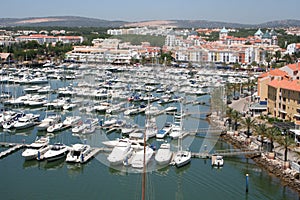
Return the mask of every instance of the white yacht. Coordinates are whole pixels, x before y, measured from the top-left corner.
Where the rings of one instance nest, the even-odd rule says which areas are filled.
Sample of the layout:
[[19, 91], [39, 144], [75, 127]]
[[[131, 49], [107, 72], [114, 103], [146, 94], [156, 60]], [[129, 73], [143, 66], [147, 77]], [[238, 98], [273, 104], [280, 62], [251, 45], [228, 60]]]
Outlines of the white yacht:
[[176, 152], [174, 160], [176, 167], [181, 167], [189, 163], [190, 163], [191, 159], [191, 152], [189, 151], [185, 151], [181, 150], [177, 152]]
[[168, 122], [166, 123], [165, 123], [164, 127], [157, 132], [156, 137], [157, 138], [161, 139], [165, 137], [165, 136], [171, 132], [172, 128], [172, 124]]
[[31, 143], [28, 147], [23, 153], [22, 151], [22, 157], [26, 158], [25, 159], [25, 160], [29, 160], [37, 158], [42, 155], [51, 148], [48, 146], [49, 142], [49, 138], [47, 137], [36, 138], [35, 142]]
[[223, 156], [217, 155], [213, 155], [212, 158], [212, 166], [218, 167], [222, 167], [224, 164]]
[[170, 149], [170, 143], [162, 143], [155, 156], [155, 158], [156, 162], [160, 165], [165, 165], [169, 164], [172, 158], [172, 154], [173, 155]]
[[73, 125], [79, 122], [81, 118], [80, 116], [70, 116], [66, 117], [67, 118], [63, 121], [63, 125], [64, 125], [68, 126]]
[[52, 147], [46, 152], [45, 153], [43, 157], [45, 159], [48, 161], [52, 161], [62, 158], [66, 156], [69, 150], [69, 147], [61, 143], [55, 143], [55, 144], [50, 146]]
[[72, 133], [81, 133], [85, 128], [87, 124], [85, 124], [81, 121], [80, 121], [71, 129]]
[[82, 132], [84, 134], [89, 134], [94, 133], [96, 129], [95, 125], [90, 124], [86, 126]]
[[74, 162], [76, 163], [83, 162], [85, 157], [90, 153], [91, 149], [90, 145], [82, 144], [74, 144], [70, 149], [70, 150], [67, 155], [66, 160], [66, 162]]
[[118, 144], [114, 147], [112, 151], [107, 158], [111, 165], [117, 165], [122, 164], [125, 160], [125, 163], [127, 158], [127, 161], [129, 157], [131, 157], [133, 149], [132, 150], [131, 144], [129, 140], [119, 140]]
[[121, 129], [122, 136], [123, 135], [128, 135], [134, 131], [137, 130], [138, 126], [134, 124], [128, 124], [124, 125]]
[[151, 158], [154, 152], [154, 150], [148, 146], [146, 146], [145, 153], [145, 162], [144, 159], [144, 149], [142, 149], [134, 153], [133, 154], [131, 162], [131, 166], [134, 168], [143, 168], [144, 166], [144, 161], [146, 166], [147, 165]]
[[54, 114], [55, 115], [50, 115], [44, 118], [38, 126], [37, 125], [37, 130], [45, 130], [52, 125], [60, 121], [61, 117], [62, 116], [58, 115]]
[[129, 140], [129, 138], [118, 138], [114, 140], [109, 140], [101, 142], [106, 146], [110, 148], [112, 148], [116, 146], [117, 146], [117, 145], [120, 141], [124, 142], [128, 142]]
[[88, 129], [90, 125], [91, 126], [95, 127], [98, 123], [98, 119], [96, 118], [87, 118], [84, 122], [80, 120], [72, 129], [72, 133], [79, 133], [83, 132], [87, 127]]
[[26, 114], [26, 115], [18, 119], [18, 121], [14, 126], [14, 128], [19, 129], [23, 129], [28, 128], [34, 126], [36, 121], [38, 120], [39, 116], [40, 115], [30, 114]]
[[3, 122], [2, 125], [3, 129], [9, 129], [14, 128], [14, 125], [18, 122], [19, 118], [23, 117], [24, 116], [26, 115], [23, 113], [16, 113], [12, 115], [10, 116], [12, 117], [8, 118], [8, 120]]
[[56, 123], [55, 123], [51, 125], [47, 128], [47, 132], [52, 133], [58, 131], [60, 131], [63, 127], [63, 123], [62, 122], [58, 122]]
[[173, 139], [177, 139], [185, 133], [181, 130], [183, 129], [179, 127], [181, 126], [175, 125], [172, 127], [172, 130], [170, 134], [168, 135]]

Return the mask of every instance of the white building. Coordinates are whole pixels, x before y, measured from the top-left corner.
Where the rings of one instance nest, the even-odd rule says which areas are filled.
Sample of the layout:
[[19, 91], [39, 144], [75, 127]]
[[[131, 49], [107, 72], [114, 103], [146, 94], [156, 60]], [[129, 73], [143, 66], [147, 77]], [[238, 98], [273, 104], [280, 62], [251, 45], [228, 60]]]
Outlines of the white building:
[[298, 53], [300, 49], [300, 43], [293, 43], [288, 45], [287, 46], [286, 53], [290, 55], [295, 54], [293, 53]]

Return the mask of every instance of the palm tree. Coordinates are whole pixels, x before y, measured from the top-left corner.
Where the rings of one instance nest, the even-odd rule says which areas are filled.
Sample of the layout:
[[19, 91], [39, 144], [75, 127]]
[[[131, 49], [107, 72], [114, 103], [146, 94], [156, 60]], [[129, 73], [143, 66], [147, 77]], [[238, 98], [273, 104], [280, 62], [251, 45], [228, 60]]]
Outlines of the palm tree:
[[281, 132], [280, 131], [277, 127], [270, 127], [267, 129], [266, 136], [270, 141], [270, 146], [271, 144], [270, 151], [271, 152], [273, 152], [274, 146], [274, 141], [278, 136], [278, 134], [279, 136]]
[[230, 98], [232, 94], [233, 88], [231, 84], [227, 83], [225, 87], [226, 95], [227, 99], [229, 99]]
[[241, 123], [242, 127], [247, 128], [247, 138], [251, 137], [250, 136], [250, 131], [254, 126], [255, 128], [256, 120], [251, 118], [252, 117], [247, 117], [245, 118], [242, 120], [241, 119]]
[[287, 160], [288, 156], [288, 148], [291, 147], [295, 146], [295, 141], [290, 137], [286, 134], [285, 135], [279, 138], [278, 141], [279, 144], [283, 146], [281, 147], [284, 148], [284, 161], [287, 162], [288, 158]]
[[258, 124], [256, 127], [255, 125], [255, 130], [256, 134], [260, 137], [261, 143], [261, 148], [263, 147], [263, 143], [264, 139], [263, 139], [266, 134], [267, 130], [267, 127], [265, 123], [262, 123]]
[[227, 107], [226, 112], [226, 117], [228, 117], [228, 119], [227, 119], [229, 127], [232, 125], [232, 122], [233, 110], [234, 112], [233, 108], [229, 107]]
[[234, 110], [232, 113], [232, 116], [231, 116], [234, 122], [233, 125], [233, 130], [236, 131], [237, 131], [237, 128], [238, 122], [240, 119], [240, 113], [238, 111]]
[[236, 96], [236, 90], [239, 89], [239, 84], [235, 83], [232, 83], [233, 93], [234, 96]]

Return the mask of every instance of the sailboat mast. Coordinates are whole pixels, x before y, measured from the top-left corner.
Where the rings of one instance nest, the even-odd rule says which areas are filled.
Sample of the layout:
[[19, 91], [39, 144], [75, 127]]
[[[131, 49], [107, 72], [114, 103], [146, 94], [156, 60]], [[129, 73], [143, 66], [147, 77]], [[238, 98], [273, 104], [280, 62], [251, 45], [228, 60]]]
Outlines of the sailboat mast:
[[[142, 200], [145, 200], [146, 186], [146, 160], [145, 162], [146, 158], [146, 139], [147, 135], [146, 137], [147, 132], [146, 130], [148, 127], [147, 122], [148, 124], [149, 118], [148, 120], [148, 115], [146, 115], [145, 131], [144, 134], [143, 141], [144, 139], [143, 155], [143, 169], [142, 186]], [[150, 111], [150, 96], [148, 96], [148, 108]]]

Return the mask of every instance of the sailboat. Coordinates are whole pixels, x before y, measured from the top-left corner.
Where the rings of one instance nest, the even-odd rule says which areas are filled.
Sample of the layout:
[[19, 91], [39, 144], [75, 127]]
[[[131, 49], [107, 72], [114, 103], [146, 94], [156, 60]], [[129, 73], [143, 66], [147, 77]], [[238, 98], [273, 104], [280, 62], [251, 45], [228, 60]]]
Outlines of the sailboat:
[[[186, 150], [183, 150], [182, 147], [182, 143], [183, 135], [181, 134], [178, 138], [178, 150], [175, 155], [174, 162], [176, 166], [177, 167], [181, 167], [189, 163], [190, 163], [191, 159], [191, 152]], [[182, 105], [181, 105], [180, 122], [180, 130], [182, 133], [183, 126], [182, 115], [183, 117]]]

